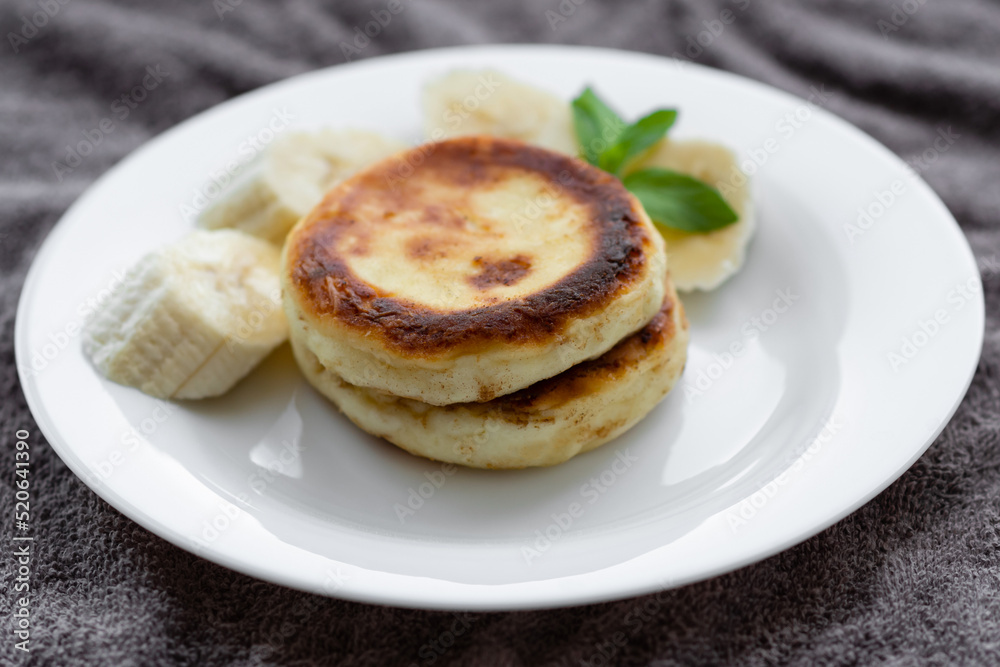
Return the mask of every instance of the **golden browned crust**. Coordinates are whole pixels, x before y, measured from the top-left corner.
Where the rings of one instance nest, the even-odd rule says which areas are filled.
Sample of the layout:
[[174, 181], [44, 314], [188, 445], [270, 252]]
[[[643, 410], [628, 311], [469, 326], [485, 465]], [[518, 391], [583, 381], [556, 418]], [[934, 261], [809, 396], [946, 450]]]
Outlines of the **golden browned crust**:
[[675, 310], [680, 309], [680, 320], [684, 323], [683, 309], [675, 293], [671, 288], [664, 298], [662, 308], [645, 327], [620, 342], [610, 350], [599, 357], [573, 366], [559, 375], [536, 383], [516, 392], [494, 399], [492, 403], [505, 419], [516, 422], [525, 415], [549, 409], [591, 392], [593, 383], [604, 382], [625, 373], [635, 367], [639, 360], [668, 344], [675, 335]]
[[[488, 342], [529, 343], [559, 335], [568, 321], [594, 313], [642, 275], [652, 245], [639, 204], [614, 176], [576, 159], [515, 141], [477, 135], [422, 146], [379, 163], [339, 185], [296, 228], [288, 239], [287, 261], [297, 300], [307, 314], [320, 320], [330, 318], [364, 336], [376, 336], [389, 348], [416, 357]], [[441, 310], [396, 297], [356, 277], [344, 255], [364, 255], [377, 240], [364, 227], [373, 215], [386, 220], [418, 208], [421, 224], [444, 228], [467, 224], [458, 213], [443, 206], [428, 205], [424, 190], [427, 186], [474, 189], [512, 174], [541, 175], [553, 191], [587, 208], [591, 254], [566, 276], [546, 288], [520, 297], [461, 310]], [[466, 281], [480, 291], [515, 283], [532, 271], [532, 257], [521, 255], [513, 257], [476, 257], [478, 273]], [[409, 243], [408, 256], [418, 259], [446, 251], [447, 234], [438, 234]], [[338, 249], [338, 240], [349, 236], [348, 247]]]
[[336, 404], [348, 418], [365, 431], [381, 437], [415, 455], [479, 468], [504, 469], [556, 464], [597, 447], [629, 429], [649, 412], [675, 385], [683, 370], [687, 356], [688, 325], [682, 304], [668, 280], [661, 309], [648, 324], [600, 356], [516, 392], [485, 402], [469, 402], [435, 406], [353, 385], [325, 367], [311, 351], [291, 341], [297, 360], [311, 384]]

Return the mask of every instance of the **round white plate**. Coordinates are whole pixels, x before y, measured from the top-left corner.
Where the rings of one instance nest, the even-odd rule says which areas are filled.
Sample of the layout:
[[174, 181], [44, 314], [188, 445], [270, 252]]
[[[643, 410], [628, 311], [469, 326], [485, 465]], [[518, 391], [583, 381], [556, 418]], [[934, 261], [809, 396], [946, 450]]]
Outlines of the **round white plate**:
[[[976, 262], [957, 224], [935, 194], [886, 148], [843, 121], [808, 102], [730, 74], [647, 55], [587, 48], [513, 46], [434, 50], [366, 61], [299, 76], [227, 102], [166, 132], [117, 165], [72, 206], [40, 250], [23, 289], [16, 327], [16, 355], [24, 391], [41, 430], [68, 466], [108, 502], [152, 532], [217, 563], [280, 584], [361, 601], [427, 608], [504, 609], [558, 606], [632, 596], [728, 572], [796, 544], [846, 516], [895, 480], [933, 441], [958, 407], [977, 365], [983, 336], [984, 308]], [[226, 397], [202, 402], [167, 404], [101, 379], [81, 354], [77, 332], [95, 298], [106, 298], [133, 261], [191, 230], [190, 208], [201, 206], [211, 175], [246, 159], [274, 134], [292, 127], [361, 126], [416, 141], [421, 127], [418, 101], [421, 82], [456, 67], [493, 67], [570, 99], [589, 83], [630, 118], [659, 106], [680, 107], [674, 137], [714, 139], [735, 148], [754, 177], [759, 227], [743, 270], [715, 292], [685, 297], [692, 330], [689, 361], [682, 382], [652, 414], [622, 438], [555, 468], [510, 472], [455, 470], [404, 453], [356, 429], [304, 382], [284, 346]]]

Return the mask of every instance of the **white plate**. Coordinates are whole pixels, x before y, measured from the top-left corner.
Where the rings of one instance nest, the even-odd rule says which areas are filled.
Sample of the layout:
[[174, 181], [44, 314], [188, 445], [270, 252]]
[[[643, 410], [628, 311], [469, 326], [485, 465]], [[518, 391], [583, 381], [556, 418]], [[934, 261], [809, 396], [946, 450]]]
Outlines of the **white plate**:
[[[111, 170], [67, 212], [36, 258], [22, 294], [16, 328], [16, 353], [24, 391], [41, 429], [64, 461], [111, 505], [163, 538], [225, 566], [277, 583], [361, 601], [430, 608], [499, 609], [557, 606], [631, 596], [706, 578], [764, 558], [809, 537], [856, 509], [898, 477], [936, 438], [964, 395], [980, 355], [985, 313], [976, 263], [954, 219], [931, 190], [886, 149], [849, 124], [799, 99], [733, 75], [652, 56], [587, 48], [512, 46], [425, 51], [332, 68], [283, 81], [219, 106], [156, 138]], [[630, 118], [658, 106], [677, 105], [682, 111], [674, 136], [717, 139], [763, 165], [754, 170], [760, 227], [743, 270], [715, 293], [685, 297], [693, 331], [683, 383], [640, 425], [616, 441], [558, 467], [505, 473], [461, 469], [452, 474], [358, 431], [305, 384], [284, 347], [225, 398], [170, 406], [99, 378], [82, 355], [76, 333], [91, 299], [116, 285], [116, 275], [148, 251], [182, 236], [193, 225], [181, 215], [213, 172], [253, 151], [249, 137], [265, 140], [285, 109], [298, 127], [365, 126], [415, 140], [419, 133], [418, 88], [428, 77], [458, 67], [495, 67], [569, 98], [590, 82]], [[862, 234], [849, 239], [844, 224], [857, 224], [859, 206], [872, 212]], [[415, 513], [400, 515], [413, 490]], [[736, 342], [743, 353], [725, 357]]]

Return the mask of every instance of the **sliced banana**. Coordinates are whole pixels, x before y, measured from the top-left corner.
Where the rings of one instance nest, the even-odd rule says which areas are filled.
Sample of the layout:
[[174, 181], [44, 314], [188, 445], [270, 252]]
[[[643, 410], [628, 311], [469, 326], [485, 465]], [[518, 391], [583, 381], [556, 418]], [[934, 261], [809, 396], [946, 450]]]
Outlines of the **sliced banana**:
[[199, 225], [208, 229], [235, 228], [280, 245], [293, 225], [319, 202], [328, 189], [357, 171], [383, 158], [407, 148], [403, 143], [372, 132], [353, 130], [322, 130], [314, 132], [297, 132], [285, 134], [276, 139], [260, 158], [248, 178], [223, 200], [206, 210], [199, 218]]
[[279, 278], [280, 250], [273, 245], [235, 230], [195, 231], [181, 241], [144, 257], [127, 275], [126, 281], [104, 308], [87, 323], [82, 336], [83, 350], [101, 373], [114, 382], [133, 387], [158, 398], [196, 399], [224, 394], [288, 337], [288, 329], [281, 303]]
[[538, 88], [519, 82], [493, 70], [472, 71], [458, 70], [427, 83], [423, 91], [423, 102], [425, 137], [433, 141], [460, 136], [479, 134], [515, 139], [572, 155], [578, 154], [570, 107], [567, 101]]
[[739, 217], [738, 221], [710, 233], [689, 233], [656, 225], [667, 243], [669, 273], [679, 291], [713, 290], [740, 269], [743, 263], [746, 247], [755, 229], [755, 223], [748, 179], [739, 168], [735, 155], [726, 146], [704, 141], [677, 141], [663, 139], [646, 154], [629, 167], [629, 171], [652, 167], [666, 168], [691, 175], [717, 188]]

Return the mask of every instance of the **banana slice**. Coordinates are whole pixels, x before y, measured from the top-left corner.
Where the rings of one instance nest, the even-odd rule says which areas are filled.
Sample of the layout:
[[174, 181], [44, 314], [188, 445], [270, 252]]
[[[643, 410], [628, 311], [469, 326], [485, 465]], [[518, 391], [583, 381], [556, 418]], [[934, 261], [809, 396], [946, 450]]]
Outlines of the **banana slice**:
[[572, 155], [579, 153], [573, 126], [570, 105], [564, 100], [547, 92], [514, 80], [493, 70], [474, 71], [458, 70], [425, 84], [423, 95], [425, 138], [436, 141], [447, 138], [478, 134], [515, 139]]
[[275, 246], [235, 230], [197, 231], [175, 244], [146, 256], [130, 271], [124, 285], [83, 330], [82, 349], [106, 378], [159, 398], [195, 399], [224, 394], [287, 338], [288, 328], [282, 308], [279, 278], [280, 251]]
[[714, 232], [696, 234], [656, 226], [667, 243], [668, 267], [676, 288], [681, 291], [712, 290], [740, 269], [743, 263], [746, 247], [755, 230], [755, 223], [748, 179], [739, 168], [734, 154], [723, 145], [702, 141], [675, 141], [663, 139], [629, 168], [629, 172], [648, 167], [659, 167], [674, 170], [694, 176], [717, 188], [739, 216], [738, 221]]
[[354, 130], [323, 130], [315, 132], [296, 132], [279, 136], [261, 157], [253, 172], [233, 193], [204, 212], [199, 219], [199, 225], [207, 229], [236, 228], [280, 246], [292, 226], [319, 202], [328, 189], [357, 171], [383, 158], [407, 148], [405, 144], [371, 132]]

